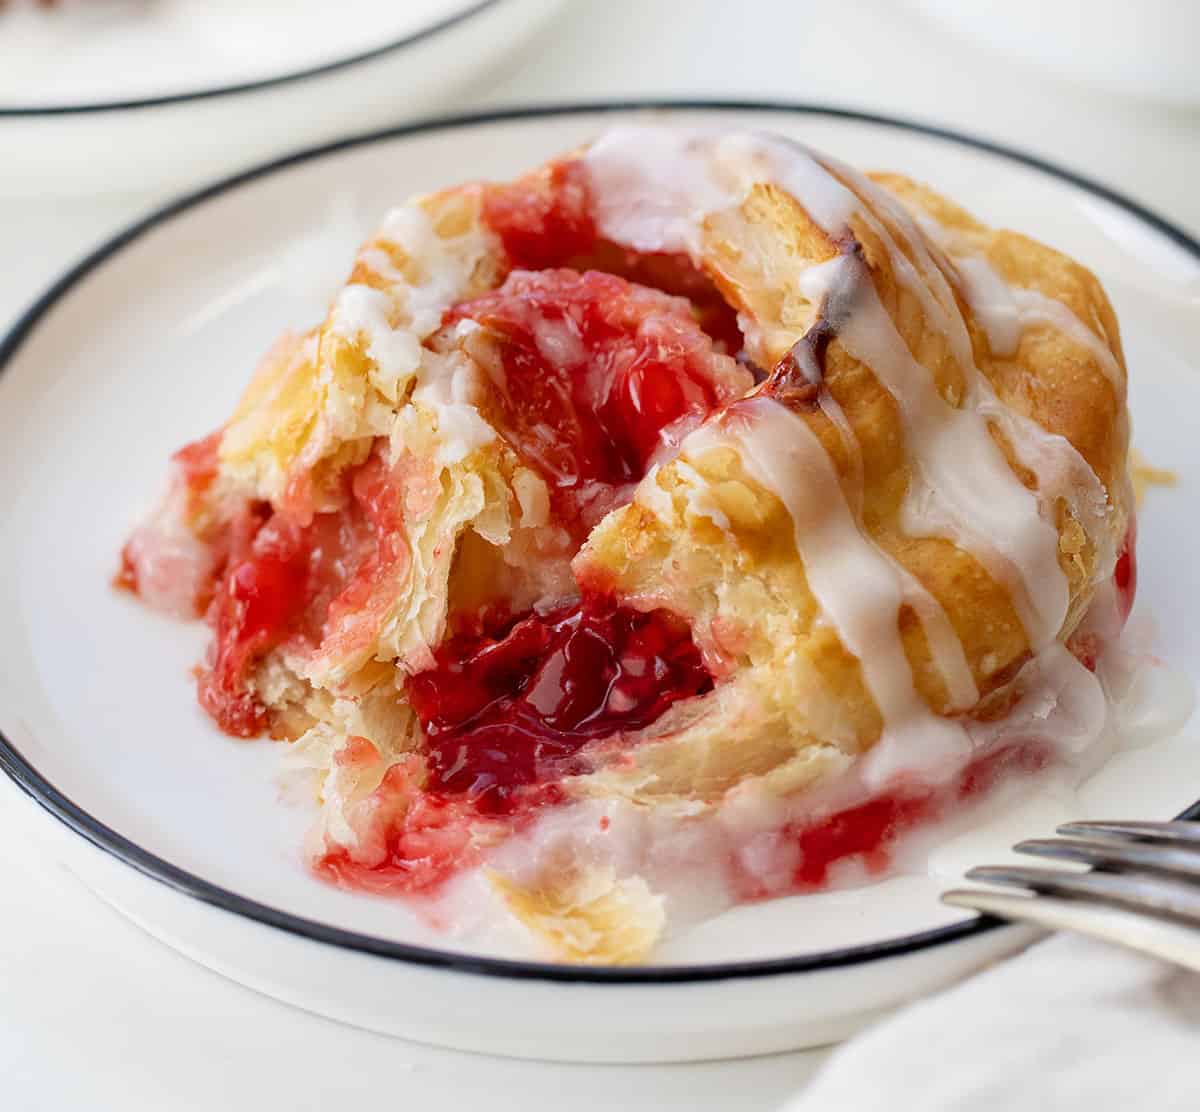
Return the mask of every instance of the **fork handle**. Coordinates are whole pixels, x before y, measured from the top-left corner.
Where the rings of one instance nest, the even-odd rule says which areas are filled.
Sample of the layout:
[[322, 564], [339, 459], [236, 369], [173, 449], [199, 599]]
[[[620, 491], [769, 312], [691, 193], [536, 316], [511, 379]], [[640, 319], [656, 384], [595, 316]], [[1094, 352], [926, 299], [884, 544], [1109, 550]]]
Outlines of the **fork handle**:
[[943, 902], [1005, 919], [1028, 922], [1049, 930], [1068, 930], [1098, 938], [1158, 957], [1200, 973], [1200, 932], [1165, 919], [1158, 919], [1106, 906], [1044, 895], [1031, 896], [974, 889], [954, 889], [943, 894]]

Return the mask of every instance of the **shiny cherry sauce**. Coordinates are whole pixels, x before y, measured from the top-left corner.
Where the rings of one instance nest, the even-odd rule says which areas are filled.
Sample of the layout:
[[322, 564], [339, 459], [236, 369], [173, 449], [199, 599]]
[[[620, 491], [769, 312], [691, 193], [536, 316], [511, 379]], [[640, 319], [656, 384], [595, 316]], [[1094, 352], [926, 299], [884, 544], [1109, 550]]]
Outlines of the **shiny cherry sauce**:
[[[709, 691], [713, 684], [685, 623], [665, 611], [638, 612], [595, 594], [574, 605], [517, 617], [486, 615], [448, 639], [438, 651], [434, 667], [410, 679], [408, 696], [424, 727], [423, 765], [393, 764], [372, 798], [372, 816], [383, 816], [384, 859], [365, 865], [341, 848], [326, 853], [314, 864], [319, 874], [339, 885], [382, 893], [430, 895], [455, 874], [478, 863], [484, 847], [528, 826], [542, 810], [567, 801], [559, 783], [564, 777], [589, 771], [586, 745], [653, 723], [673, 702]], [[378, 759], [370, 743], [358, 738], [339, 760]]]
[[558, 519], [587, 528], [622, 499], [621, 492], [641, 478], [672, 428], [688, 417], [698, 422], [722, 403], [713, 381], [714, 343], [692, 316], [688, 302], [605, 273], [550, 270], [513, 272], [499, 289], [453, 308], [449, 320], [473, 319], [495, 339], [501, 371], [496, 386], [497, 423], [512, 446], [545, 477], [551, 488]]
[[463, 632], [452, 637], [438, 650], [436, 666], [410, 680], [408, 695], [424, 726], [429, 791], [470, 797], [482, 813], [499, 814], [513, 810], [532, 785], [550, 783], [589, 770], [581, 751], [589, 742], [648, 726], [676, 701], [711, 691], [712, 681], [685, 623], [665, 610], [636, 611], [599, 596], [587, 596], [580, 603], [491, 625], [492, 631]]
[[512, 269], [538, 270], [569, 265], [572, 260], [591, 251], [598, 240], [585, 168], [579, 161], [570, 160], [556, 164], [539, 180], [525, 179], [509, 184], [491, 186], [484, 192], [482, 219], [499, 238]]

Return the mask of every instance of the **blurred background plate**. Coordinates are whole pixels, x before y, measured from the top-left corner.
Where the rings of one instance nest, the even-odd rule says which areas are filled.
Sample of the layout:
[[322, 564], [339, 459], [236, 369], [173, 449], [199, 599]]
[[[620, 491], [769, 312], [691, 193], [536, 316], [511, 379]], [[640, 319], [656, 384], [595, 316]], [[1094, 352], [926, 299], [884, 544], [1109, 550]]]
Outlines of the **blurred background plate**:
[[350, 128], [363, 128], [415, 116], [497, 64], [542, 25], [563, 0], [235, 0], [64, 0], [50, 9], [29, 0], [12, 0], [0, 15], [0, 148], [5, 154], [0, 193], [34, 196], [161, 189], [216, 175], [303, 144], [328, 139]]
[[908, 0], [932, 20], [986, 49], [1036, 66], [1067, 81], [1081, 81], [1112, 92], [1183, 105], [1200, 105], [1200, 69], [1195, 58], [1200, 44], [1200, 5], [1193, 0], [1140, 0], [1135, 5], [1122, 0], [977, 0], [966, 4], [960, 0]]

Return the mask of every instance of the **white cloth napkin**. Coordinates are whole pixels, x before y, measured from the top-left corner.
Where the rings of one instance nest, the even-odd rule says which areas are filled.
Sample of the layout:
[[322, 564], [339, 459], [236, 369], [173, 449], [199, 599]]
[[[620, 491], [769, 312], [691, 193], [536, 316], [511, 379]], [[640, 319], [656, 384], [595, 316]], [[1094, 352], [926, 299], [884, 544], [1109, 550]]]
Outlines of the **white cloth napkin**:
[[1200, 975], [1142, 955], [1082, 937], [1059, 935], [933, 998], [918, 1002], [840, 1047], [788, 1112], [1027, 1112], [1127, 1112], [1144, 1107], [1159, 1112], [1200, 1112]]

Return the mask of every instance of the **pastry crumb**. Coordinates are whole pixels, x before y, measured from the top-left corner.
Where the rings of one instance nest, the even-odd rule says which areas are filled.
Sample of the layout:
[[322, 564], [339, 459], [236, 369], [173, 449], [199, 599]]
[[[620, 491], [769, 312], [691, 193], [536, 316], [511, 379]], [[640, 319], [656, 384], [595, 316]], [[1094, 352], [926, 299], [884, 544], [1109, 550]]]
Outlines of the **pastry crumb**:
[[611, 868], [592, 868], [549, 882], [526, 887], [491, 869], [487, 878], [515, 916], [555, 960], [586, 964], [634, 964], [643, 960], [658, 941], [666, 923], [662, 896], [654, 894], [641, 876], [618, 878]]
[[1129, 468], [1137, 505], [1140, 508], [1150, 487], [1155, 486], [1172, 487], [1178, 485], [1178, 474], [1173, 471], [1152, 466], [1136, 448], [1130, 448]]

